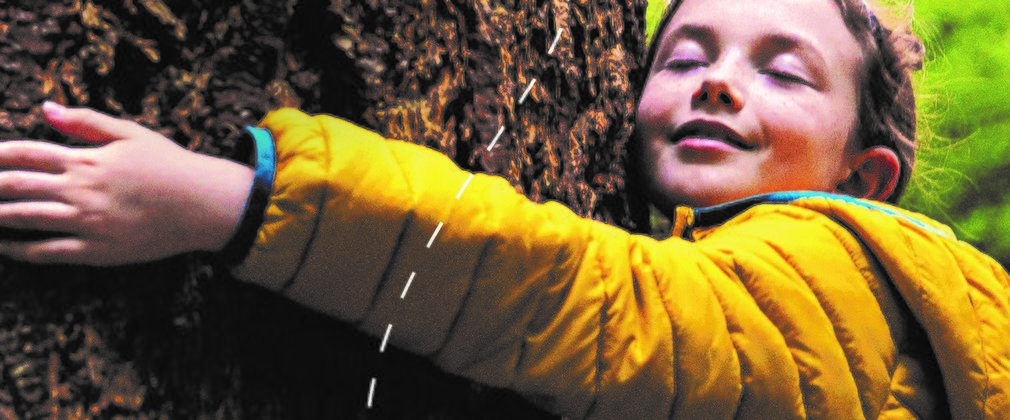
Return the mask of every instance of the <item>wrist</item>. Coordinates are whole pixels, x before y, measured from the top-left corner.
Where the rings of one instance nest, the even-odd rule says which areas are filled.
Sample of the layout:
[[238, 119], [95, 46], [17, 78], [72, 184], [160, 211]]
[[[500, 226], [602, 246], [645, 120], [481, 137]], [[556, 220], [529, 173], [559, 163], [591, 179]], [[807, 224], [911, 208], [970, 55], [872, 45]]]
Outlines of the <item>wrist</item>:
[[207, 156], [200, 157], [208, 159], [200, 165], [202, 176], [200, 182], [204, 186], [192, 192], [202, 196], [198, 199], [203, 205], [189, 210], [192, 217], [191, 237], [194, 241], [191, 245], [195, 250], [217, 252], [223, 249], [234, 234], [243, 215], [254, 175], [252, 169], [238, 163], [224, 159]]
[[243, 140], [252, 146], [251, 168], [232, 162], [228, 162], [242, 167], [241, 178], [236, 180], [235, 185], [243, 185], [244, 189], [233, 189], [234, 195], [228, 201], [228, 206], [235, 206], [238, 202], [242, 203], [238, 211], [231, 210], [226, 213], [231, 217], [221, 220], [227, 222], [228, 234], [216, 242], [208, 250], [218, 252], [220, 259], [227, 264], [237, 264], [245, 258], [254, 242], [258, 231], [263, 222], [272, 189], [275, 170], [275, 151], [272, 137], [267, 129], [248, 127], [244, 131]]

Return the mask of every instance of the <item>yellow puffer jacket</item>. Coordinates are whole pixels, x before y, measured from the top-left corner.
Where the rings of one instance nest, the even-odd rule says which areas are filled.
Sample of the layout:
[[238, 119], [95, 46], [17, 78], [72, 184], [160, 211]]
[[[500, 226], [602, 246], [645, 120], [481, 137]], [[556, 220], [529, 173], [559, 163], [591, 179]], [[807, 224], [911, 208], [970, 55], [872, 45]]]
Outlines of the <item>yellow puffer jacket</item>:
[[389, 141], [342, 120], [285, 109], [270, 113], [262, 124], [276, 136], [277, 170], [265, 220], [247, 257], [234, 271], [240, 278], [280, 292], [304, 305], [360, 325], [360, 329], [381, 337], [392, 323], [388, 343], [428, 356], [447, 371], [528, 395], [561, 415], [600, 419], [787, 419], [924, 418], [1007, 419], [1010, 414], [1010, 278], [999, 264], [954, 238], [948, 228], [892, 207], [826, 194], [774, 194], [703, 211], [679, 209], [674, 238], [660, 241], [582, 218], [558, 203], [535, 204], [522, 197], [502, 178], [464, 172], [440, 153], [405, 142]]

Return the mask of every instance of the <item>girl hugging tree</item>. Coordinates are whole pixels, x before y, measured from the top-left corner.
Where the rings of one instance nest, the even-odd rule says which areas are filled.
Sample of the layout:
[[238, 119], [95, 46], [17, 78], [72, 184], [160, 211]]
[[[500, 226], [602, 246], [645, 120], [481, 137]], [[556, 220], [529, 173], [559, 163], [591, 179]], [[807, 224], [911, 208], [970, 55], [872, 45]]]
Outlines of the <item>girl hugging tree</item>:
[[[1003, 418], [1010, 410], [1010, 276], [997, 262], [957, 239], [947, 226], [896, 207], [916, 162], [916, 117], [911, 75], [921, 64], [922, 47], [905, 25], [887, 24], [863, 0], [683, 0], [670, 3], [649, 52], [648, 79], [638, 102], [632, 169], [651, 202], [674, 219], [673, 236], [662, 241], [579, 217], [558, 203], [536, 204], [519, 195], [501, 178], [462, 171], [443, 155], [424, 147], [382, 137], [338, 118], [279, 108], [247, 132], [256, 149], [252, 167], [187, 151], [147, 128], [89, 110], [44, 103], [45, 116], [56, 129], [97, 145], [76, 149], [31, 140], [1, 143], [0, 226], [51, 232], [51, 237], [0, 242], [1, 254], [26, 261], [110, 265], [148, 261], [191, 251], [215, 251], [232, 264], [234, 275], [381, 337], [394, 316], [400, 320], [389, 344], [430, 357], [441, 369], [492, 385], [516, 390], [554, 413], [581, 418]], [[419, 274], [406, 301], [400, 293], [411, 271]]]

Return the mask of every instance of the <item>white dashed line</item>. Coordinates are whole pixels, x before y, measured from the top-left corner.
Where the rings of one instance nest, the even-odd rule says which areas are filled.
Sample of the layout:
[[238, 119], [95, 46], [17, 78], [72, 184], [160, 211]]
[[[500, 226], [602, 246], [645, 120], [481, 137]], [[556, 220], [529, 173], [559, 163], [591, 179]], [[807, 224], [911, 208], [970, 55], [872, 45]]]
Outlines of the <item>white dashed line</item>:
[[[504, 131], [505, 127], [503, 126], [502, 126], [494, 138], [492, 142], [488, 147], [487, 150], [490, 151], [494, 146]], [[525, 99], [525, 95], [524, 93], [524, 97]], [[521, 104], [522, 100], [520, 100]]]
[[555, 38], [551, 46], [548, 51], [548, 55], [552, 55], [553, 52], [564, 30], [564, 28], [560, 29]]
[[536, 78], [533, 78], [531, 82], [521, 97], [519, 101], [519, 104], [523, 104], [528, 95], [535, 84], [536, 82]]
[[384, 353], [390, 334], [392, 328], [392, 324], [388, 324], [385, 334], [380, 346], [379, 351], [380, 353]]
[[475, 175], [471, 173], [460, 189], [457, 195], [456, 194], [456, 199], [459, 200], [463, 192], [466, 188]]
[[372, 408], [373, 404], [374, 390], [375, 392], [376, 382], [377, 380], [374, 376], [371, 380], [367, 402], [367, 408]]
[[427, 248], [431, 248], [431, 246], [436, 237], [443, 226], [444, 222], [440, 222], [426, 246]]
[[416, 272], [412, 272], [401, 294], [400, 299], [404, 299], [411, 284], [416, 274]]
[[[367, 408], [372, 408], [377, 378], [372, 376], [367, 401]], [[386, 347], [390, 336], [393, 324], [388, 324], [379, 349], [379, 353], [384, 353]], [[522, 105], [536, 83], [536, 78], [533, 78], [519, 100], [518, 104]], [[412, 282], [416, 276], [416, 272], [412, 272], [406, 283], [402, 292], [399, 298], [404, 299]], [[434, 241], [444, 224], [440, 222], [425, 247], [430, 249]], [[458, 200], [475, 175], [471, 173], [456, 195], [456, 199]], [[548, 55], [552, 55], [555, 48], [563, 32], [562, 28], [557, 34], [552, 43], [548, 51]], [[493, 148], [506, 128], [502, 126], [487, 149], [489, 152]]]

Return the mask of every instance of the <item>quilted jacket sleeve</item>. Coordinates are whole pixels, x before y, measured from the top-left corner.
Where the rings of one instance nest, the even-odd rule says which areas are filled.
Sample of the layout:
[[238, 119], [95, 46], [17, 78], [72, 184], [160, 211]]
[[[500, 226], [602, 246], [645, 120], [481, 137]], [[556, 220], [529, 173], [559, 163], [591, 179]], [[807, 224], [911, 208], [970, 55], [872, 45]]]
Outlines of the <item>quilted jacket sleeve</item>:
[[550, 410], [579, 418], [844, 418], [875, 417], [888, 400], [891, 376], [902, 364], [894, 343], [903, 341], [904, 319], [891, 291], [877, 282], [879, 269], [862, 255], [860, 245], [845, 231], [805, 208], [763, 215], [759, 212], [696, 243], [675, 239], [661, 242], [581, 218], [557, 203], [533, 204], [501, 178], [464, 172], [438, 152], [404, 142], [390, 141], [341, 120], [286, 109], [273, 112], [262, 123], [277, 137], [278, 171], [265, 221], [246, 260], [234, 270], [240, 278], [280, 292], [304, 305], [359, 325], [361, 329], [380, 337], [391, 323], [390, 344], [431, 357], [441, 368], [491, 385], [510, 388], [542, 402]]

